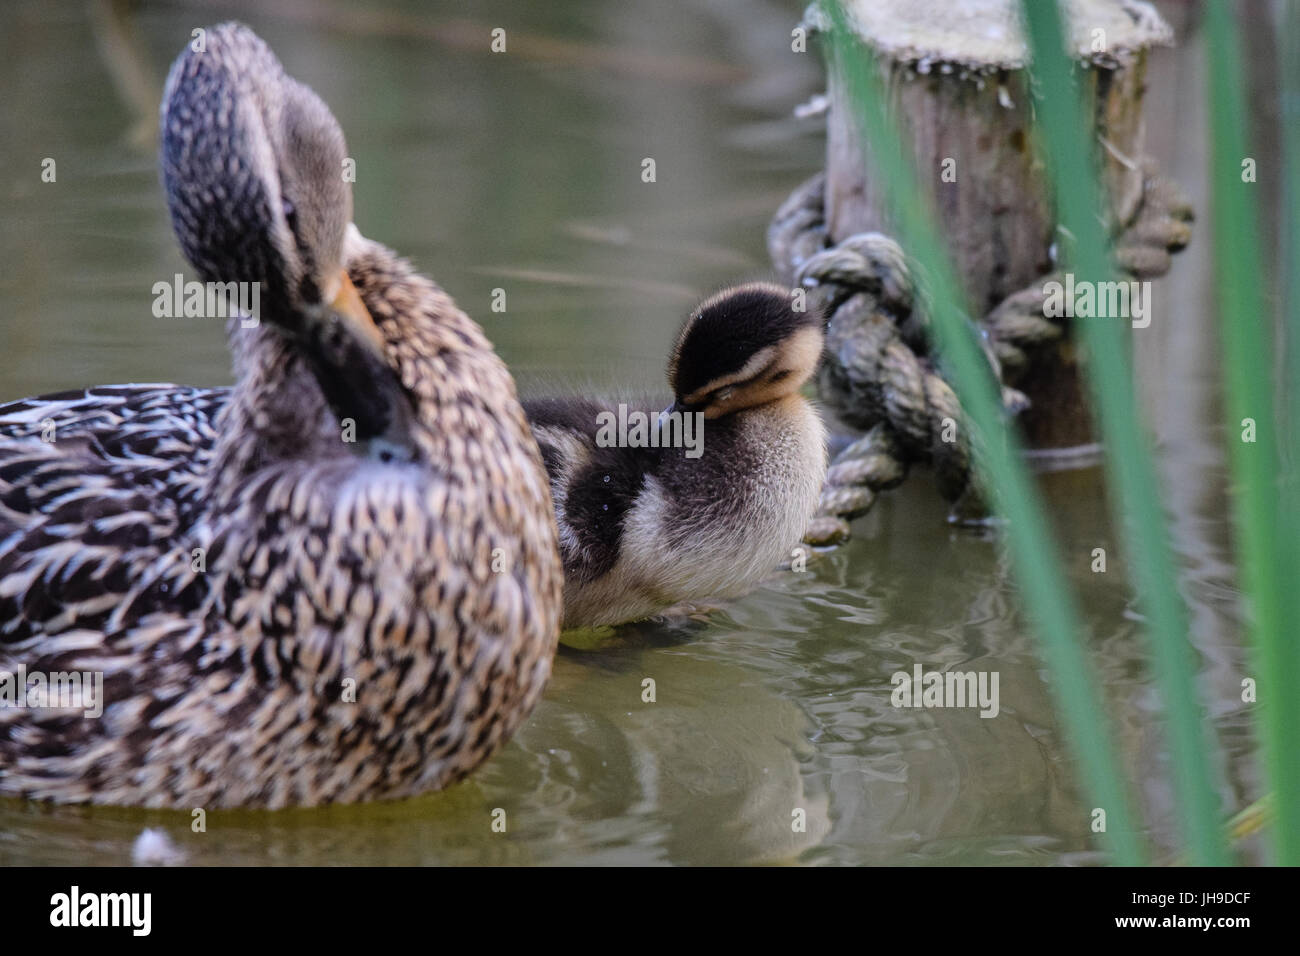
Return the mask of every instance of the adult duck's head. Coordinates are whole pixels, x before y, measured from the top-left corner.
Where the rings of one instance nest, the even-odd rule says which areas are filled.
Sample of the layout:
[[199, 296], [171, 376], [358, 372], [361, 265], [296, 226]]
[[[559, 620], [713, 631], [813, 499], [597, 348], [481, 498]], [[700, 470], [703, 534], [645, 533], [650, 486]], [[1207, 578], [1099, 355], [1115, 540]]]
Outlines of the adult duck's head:
[[340, 416], [354, 417], [362, 433], [382, 434], [391, 430], [402, 403], [385, 358], [384, 340], [344, 270], [343, 248], [352, 217], [352, 191], [345, 173], [346, 147], [341, 128], [326, 105], [311, 89], [288, 76], [270, 48], [246, 26], [230, 22], [200, 32], [178, 57], [166, 81], [161, 108], [161, 168], [172, 223], [183, 253], [205, 281], [257, 283], [260, 318], [294, 340], [312, 364], [325, 395]]

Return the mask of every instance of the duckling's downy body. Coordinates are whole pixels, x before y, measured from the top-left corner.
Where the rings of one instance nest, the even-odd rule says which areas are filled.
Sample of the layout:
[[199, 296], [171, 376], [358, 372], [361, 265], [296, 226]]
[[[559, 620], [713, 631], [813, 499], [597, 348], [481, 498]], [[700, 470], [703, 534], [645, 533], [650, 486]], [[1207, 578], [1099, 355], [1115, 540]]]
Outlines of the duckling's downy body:
[[[794, 310], [789, 289], [755, 283], [721, 293], [701, 305], [682, 327], [667, 372], [675, 401], [663, 418], [653, 404], [561, 398], [524, 402], [551, 481], [565, 569], [564, 627], [571, 628], [616, 624], [645, 617], [679, 603], [742, 595], [790, 558], [814, 512], [825, 476], [825, 431], [818, 414], [798, 391], [816, 367], [823, 345], [819, 317]], [[679, 447], [605, 447], [612, 417], [635, 420], [637, 413], [679, 440]], [[700, 447], [686, 447], [679, 439], [695, 436], [675, 426], [671, 415], [696, 415], [702, 429]]]
[[[78, 802], [181, 807], [276, 807], [399, 797], [437, 788], [463, 777], [504, 742], [537, 701], [547, 679], [559, 629], [561, 570], [545, 475], [508, 373], [476, 325], [435, 285], [349, 225], [352, 198], [340, 174], [345, 151], [337, 123], [311, 91], [287, 77], [269, 49], [248, 29], [230, 23], [207, 31], [206, 51], [182, 53], [167, 82], [162, 119], [164, 180], [181, 249], [205, 280], [262, 282], [262, 326], [229, 325], [237, 382], [230, 391], [161, 386], [112, 387], [0, 406], [0, 672], [103, 674], [102, 717], [66, 709], [0, 708], [0, 795]], [[53, 421], [55, 442], [38, 437]]]

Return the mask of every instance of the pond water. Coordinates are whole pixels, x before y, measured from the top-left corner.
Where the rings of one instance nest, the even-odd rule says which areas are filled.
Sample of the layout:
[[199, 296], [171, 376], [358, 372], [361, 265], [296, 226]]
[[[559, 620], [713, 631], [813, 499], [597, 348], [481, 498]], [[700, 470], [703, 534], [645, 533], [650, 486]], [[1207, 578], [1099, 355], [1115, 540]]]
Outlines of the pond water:
[[[187, 270], [174, 245], [156, 175], [153, 124], [162, 77], [193, 28], [234, 16], [248, 21], [335, 110], [357, 162], [356, 221], [363, 232], [407, 254], [484, 326], [526, 393], [660, 387], [675, 327], [698, 298], [739, 279], [768, 277], [764, 228], [785, 193], [822, 164], [822, 121], [791, 114], [824, 83], [817, 53], [791, 53], [790, 36], [801, 2], [474, 2], [55, 4], [19, 0], [0, 11], [0, 211], [0, 400], [92, 383], [166, 380], [214, 385], [230, 380], [221, 331], [212, 321], [153, 318], [151, 286]], [[275, 813], [209, 813], [206, 833], [192, 833], [188, 814], [0, 804], [0, 863], [124, 864], [142, 827], [163, 826], [194, 863], [636, 863], [1047, 864], [1099, 862], [1034, 635], [1024, 621], [996, 532], [952, 529], [929, 475], [918, 473], [855, 525], [853, 541], [800, 572], [777, 572], [764, 588], [696, 619], [628, 626], [595, 647], [564, 647], [544, 700], [517, 738], [467, 782], [446, 792], [399, 803]], [[1206, 696], [1220, 743], [1225, 805], [1235, 810], [1258, 795], [1253, 742], [1239, 688], [1246, 667], [1231, 554], [1206, 236], [1203, 228], [1156, 290], [1153, 326], [1135, 337], [1141, 392], [1153, 424]], [[1169, 856], [1175, 839], [1167, 760], [1145, 645], [1098, 469], [1042, 477], [1125, 763], [1158, 855]], [[1152, 58], [1147, 115], [1151, 150], [1206, 210], [1200, 54], [1193, 36]], [[1000, 713], [893, 708], [891, 675], [917, 666], [998, 672]], [[491, 28], [507, 29], [506, 53], [488, 51]], [[1089, 570], [1097, 546], [1109, 554], [1106, 574]], [[57, 182], [41, 182], [41, 161], [55, 158]], [[656, 160], [656, 183], [641, 181], [645, 157]], [[642, 702], [644, 679], [655, 680], [657, 702]], [[490, 310], [496, 288], [506, 291], [506, 311]], [[506, 833], [492, 831], [495, 809], [505, 810]]]

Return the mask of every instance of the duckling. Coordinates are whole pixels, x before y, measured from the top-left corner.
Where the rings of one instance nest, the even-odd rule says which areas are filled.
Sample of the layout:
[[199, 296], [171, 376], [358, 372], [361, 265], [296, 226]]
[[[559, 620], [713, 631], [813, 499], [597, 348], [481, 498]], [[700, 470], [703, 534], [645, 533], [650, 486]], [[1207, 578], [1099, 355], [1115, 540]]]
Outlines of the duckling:
[[[205, 52], [183, 51], [166, 81], [161, 121], [163, 179], [174, 229], [186, 257], [206, 281], [261, 283], [261, 325], [229, 324], [237, 381], [231, 390], [198, 390], [172, 385], [106, 387], [0, 406], [0, 677], [61, 672], [103, 676], [98, 720], [80, 707], [0, 707], [0, 795], [67, 802], [189, 808], [305, 806], [404, 797], [445, 786], [467, 775], [502, 744], [534, 706], [548, 678], [559, 631], [562, 572], [546, 476], [509, 374], [478, 327], [436, 285], [351, 225], [351, 190], [341, 175], [346, 150], [339, 124], [311, 90], [287, 76], [271, 50], [246, 26], [226, 24], [208, 30]], [[52, 443], [32, 432], [42, 422], [56, 426]]]
[[550, 478], [565, 572], [563, 627], [567, 629], [619, 624], [649, 616], [677, 604], [744, 594], [791, 556], [817, 506], [826, 471], [826, 434], [819, 415], [799, 391], [817, 367], [823, 345], [823, 325], [816, 314], [795, 309], [790, 289], [756, 282], [723, 291], [699, 305], [682, 326], [668, 362], [667, 377], [675, 401], [660, 413], [654, 404], [559, 398], [525, 401], [525, 408]]

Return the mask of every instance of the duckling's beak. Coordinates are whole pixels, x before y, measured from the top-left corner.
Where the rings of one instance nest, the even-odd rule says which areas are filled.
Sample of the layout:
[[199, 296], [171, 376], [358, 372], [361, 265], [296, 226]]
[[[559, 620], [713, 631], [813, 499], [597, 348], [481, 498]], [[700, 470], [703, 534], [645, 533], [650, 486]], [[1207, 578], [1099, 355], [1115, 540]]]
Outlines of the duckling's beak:
[[678, 413], [683, 416], [694, 413], [699, 410], [699, 406], [688, 404], [676, 399], [673, 404], [660, 413], [658, 417], [658, 427], [662, 430], [670, 421], [670, 416], [674, 413]]
[[328, 305], [329, 310], [354, 337], [381, 358], [385, 355], [385, 340], [365, 306], [345, 270], [340, 270], [338, 277], [338, 289]]

